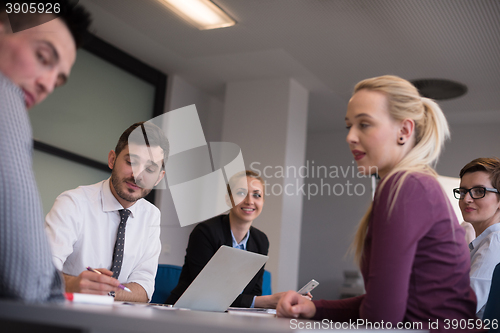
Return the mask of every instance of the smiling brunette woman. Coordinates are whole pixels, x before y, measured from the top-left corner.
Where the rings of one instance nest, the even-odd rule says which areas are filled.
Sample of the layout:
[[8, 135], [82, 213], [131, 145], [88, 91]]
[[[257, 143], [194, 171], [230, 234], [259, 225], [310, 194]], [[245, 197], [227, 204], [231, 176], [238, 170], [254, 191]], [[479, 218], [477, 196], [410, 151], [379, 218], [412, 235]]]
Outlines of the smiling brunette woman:
[[[234, 175], [229, 181], [228, 191], [235, 205], [230, 210], [229, 215], [220, 215], [198, 224], [191, 233], [186, 251], [185, 262], [183, 266], [178, 285], [172, 291], [166, 302], [168, 304], [174, 304], [221, 246], [225, 245], [264, 255], [268, 255], [269, 243], [268, 238], [263, 232], [252, 226], [252, 222], [261, 214], [264, 204], [264, 181], [254, 171], [247, 171]], [[232, 304], [233, 307], [254, 307], [275, 308], [282, 293], [261, 296], [264, 266], [250, 282]], [[231, 208], [231, 199], [227, 197], [228, 204]]]
[[459, 204], [464, 220], [472, 224], [477, 237], [469, 244], [471, 260], [470, 280], [477, 297], [477, 318], [482, 318], [487, 299], [490, 291], [492, 275], [496, 265], [500, 262], [500, 196], [499, 192], [500, 184], [500, 160], [496, 158], [478, 158], [465, 165], [460, 172], [460, 188], [454, 189], [454, 195], [459, 200]]
[[445, 139], [449, 134], [447, 122], [441, 110], [434, 101], [419, 96], [417, 89], [407, 81], [395, 76], [382, 76], [362, 81], [356, 85], [353, 96], [349, 102], [345, 119], [348, 131], [347, 142], [361, 172], [376, 168], [381, 179], [372, 204], [360, 223], [353, 246], [365, 282], [366, 294], [343, 300], [329, 300], [310, 301], [291, 291], [282, 297], [277, 308], [278, 316], [326, 319], [341, 322], [362, 319], [375, 323], [390, 323], [393, 327], [402, 322], [419, 322], [425, 329], [429, 322], [438, 320], [442, 326], [447, 319], [474, 319], [476, 302], [474, 294], [469, 284], [469, 254], [464, 239], [464, 231], [459, 225], [448, 200], [436, 179], [436, 174], [431, 165], [436, 163]]

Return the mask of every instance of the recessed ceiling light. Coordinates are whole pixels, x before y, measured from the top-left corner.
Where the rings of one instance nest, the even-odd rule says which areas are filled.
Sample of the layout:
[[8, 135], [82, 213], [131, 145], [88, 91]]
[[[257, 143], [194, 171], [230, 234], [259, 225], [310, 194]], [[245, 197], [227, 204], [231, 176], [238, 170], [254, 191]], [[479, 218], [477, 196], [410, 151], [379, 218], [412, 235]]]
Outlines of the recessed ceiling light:
[[196, 27], [200, 30], [204, 30], [220, 28], [232, 26], [236, 24], [236, 21], [234, 20], [219, 7], [209, 0], [161, 0], [161, 2], [178, 15]]
[[466, 85], [453, 81], [444, 79], [419, 79], [411, 81], [411, 82], [418, 90], [421, 96], [429, 98], [436, 100], [443, 100], [457, 98], [466, 94], [467, 90], [468, 90]]

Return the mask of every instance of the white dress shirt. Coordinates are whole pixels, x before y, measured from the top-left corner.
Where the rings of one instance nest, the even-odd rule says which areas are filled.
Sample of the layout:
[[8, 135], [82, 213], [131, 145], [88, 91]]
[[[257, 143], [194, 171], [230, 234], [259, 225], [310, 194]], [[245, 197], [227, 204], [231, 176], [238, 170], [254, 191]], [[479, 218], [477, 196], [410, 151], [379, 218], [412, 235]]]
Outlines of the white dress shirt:
[[472, 287], [476, 294], [477, 300], [477, 314], [478, 318], [482, 318], [484, 310], [489, 294], [493, 272], [495, 267], [500, 261], [500, 223], [496, 223], [488, 228], [469, 244], [470, 249], [471, 261], [470, 279]]
[[[79, 187], [65, 192], [58, 196], [51, 210], [46, 217], [46, 228], [51, 246], [55, 266], [65, 274], [77, 276], [89, 266], [93, 268], [111, 268], [113, 251], [120, 219], [118, 210], [124, 209], [111, 192], [110, 185], [110, 179], [92, 185]], [[143, 286], [150, 300], [154, 291], [154, 283], [161, 249], [160, 236], [160, 210], [144, 199], [140, 199], [132, 206], [128, 208], [131, 212], [126, 224], [124, 254], [123, 264], [118, 279], [121, 283], [135, 282]]]
[[[250, 232], [248, 231], [245, 236], [240, 243], [237, 242], [234, 235], [232, 231], [231, 230], [232, 242], [232, 247], [238, 249], [244, 250], [245, 251], [247, 250], [246, 247], [249, 237]], [[250, 308], [254, 308], [256, 296], [254, 296], [252, 303], [250, 306]]]

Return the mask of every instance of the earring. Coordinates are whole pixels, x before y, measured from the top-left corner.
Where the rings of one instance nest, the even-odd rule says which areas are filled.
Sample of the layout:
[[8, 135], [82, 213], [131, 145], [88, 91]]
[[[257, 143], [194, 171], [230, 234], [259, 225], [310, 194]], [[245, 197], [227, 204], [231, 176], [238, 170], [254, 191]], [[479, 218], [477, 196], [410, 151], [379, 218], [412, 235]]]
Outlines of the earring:
[[401, 141], [397, 143], [400, 145], [404, 145], [406, 143], [404, 142], [403, 141], [403, 137], [400, 137], [399, 141]]

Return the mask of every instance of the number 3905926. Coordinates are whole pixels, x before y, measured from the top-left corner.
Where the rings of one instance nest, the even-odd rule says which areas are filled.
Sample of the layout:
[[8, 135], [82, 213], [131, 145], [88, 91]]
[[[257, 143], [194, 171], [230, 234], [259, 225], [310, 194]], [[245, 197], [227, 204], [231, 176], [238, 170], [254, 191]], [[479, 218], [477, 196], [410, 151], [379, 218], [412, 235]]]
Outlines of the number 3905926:
[[16, 13], [14, 14], [22, 13], [26, 14], [30, 13], [34, 14], [35, 13], [44, 14], [42, 13], [51, 14], [58, 14], [61, 10], [59, 2], [54, 4], [50, 3], [42, 3], [32, 2], [30, 3], [6, 3], [6, 10], [7, 14]]

